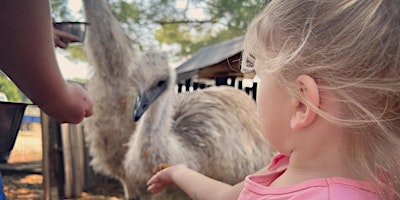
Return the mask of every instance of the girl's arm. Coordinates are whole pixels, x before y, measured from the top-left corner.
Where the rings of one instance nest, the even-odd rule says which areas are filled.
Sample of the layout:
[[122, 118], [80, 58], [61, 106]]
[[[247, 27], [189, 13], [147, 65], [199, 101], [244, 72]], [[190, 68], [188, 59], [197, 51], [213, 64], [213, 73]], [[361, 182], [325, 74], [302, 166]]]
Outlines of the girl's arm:
[[78, 85], [67, 83], [63, 78], [59, 70], [55, 55], [54, 48], [53, 32], [50, 14], [50, 8], [48, 0], [15, 0], [11, 1], [3, 1], [0, 10], [0, 20], [3, 24], [0, 30], [0, 69], [5, 72], [30, 100], [36, 104], [47, 114], [51, 116], [60, 122], [78, 123], [85, 117], [92, 115], [92, 102], [85, 90]]
[[195, 171], [188, 168], [183, 164], [179, 164], [167, 168], [160, 171], [151, 178], [148, 182], [148, 191], [152, 193], [156, 193], [160, 192], [169, 186], [175, 184], [180, 188], [193, 199], [196, 200], [204, 199], [209, 200], [219, 200], [223, 199], [226, 200], [235, 199], [235, 200], [239, 197], [240, 193], [244, 187], [244, 183], [243, 181], [233, 186], [216, 180], [203, 175]]

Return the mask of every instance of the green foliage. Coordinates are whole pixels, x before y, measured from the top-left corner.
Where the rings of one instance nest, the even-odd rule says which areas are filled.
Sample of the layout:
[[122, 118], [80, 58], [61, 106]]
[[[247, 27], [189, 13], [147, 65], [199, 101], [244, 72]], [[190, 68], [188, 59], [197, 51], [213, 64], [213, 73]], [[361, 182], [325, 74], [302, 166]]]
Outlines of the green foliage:
[[[114, 14], [129, 35], [140, 49], [144, 50], [162, 45], [178, 46], [179, 50], [174, 54], [179, 57], [184, 57], [192, 54], [202, 47], [243, 35], [248, 24], [251, 20], [270, 0], [165, 0], [107, 0]], [[59, 19], [65, 20], [69, 18], [67, 6], [67, 1], [59, 0], [51, 0], [53, 13]], [[69, 48], [70, 58], [80, 60], [85, 58], [80, 50]], [[194, 9], [201, 10], [200, 15], [192, 12]], [[178, 2], [183, 3], [184, 6], [177, 6]]]
[[69, 45], [68, 49], [69, 54], [66, 55], [67, 58], [73, 61], [73, 60], [80, 61], [86, 61], [86, 56], [82, 45]]
[[0, 72], [0, 92], [3, 92], [7, 97], [9, 102], [10, 101], [16, 102], [20, 102], [22, 101], [22, 97], [20, 92], [16, 85], [2, 72]]
[[110, 3], [110, 5], [116, 18], [122, 23], [129, 24], [136, 23], [140, 22], [140, 17], [143, 13], [138, 6], [139, 5], [134, 4], [130, 4], [124, 1], [116, 1], [118, 2], [114, 2]]
[[73, 78], [71, 81], [79, 83], [84, 85], [85, 84], [89, 81], [87, 79], [77, 78]]
[[[164, 13], [164, 16], [158, 21], [154, 21], [161, 25], [155, 32], [155, 37], [158, 42], [168, 44], [178, 44], [180, 47], [180, 51], [175, 55], [180, 56], [186, 56], [195, 53], [199, 48], [220, 42], [243, 35], [246, 28], [251, 20], [269, 1], [265, 0], [201, 0], [191, 1], [187, 0], [185, 9], [178, 10], [174, 13]], [[197, 8], [196, 7], [203, 7], [203, 18], [196, 18], [190, 15], [190, 8]]]
[[68, 7], [68, 1], [62, 0], [51, 0], [50, 3], [51, 8], [53, 17], [55, 22], [64, 21], [73, 21], [75, 20], [69, 8]]

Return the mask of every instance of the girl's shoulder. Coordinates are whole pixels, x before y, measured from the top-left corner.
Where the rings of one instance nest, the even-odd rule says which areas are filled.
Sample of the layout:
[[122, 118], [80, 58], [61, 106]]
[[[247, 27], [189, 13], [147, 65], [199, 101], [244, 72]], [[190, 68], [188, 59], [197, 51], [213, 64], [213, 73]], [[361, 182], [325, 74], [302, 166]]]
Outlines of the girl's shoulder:
[[280, 187], [269, 187], [268, 184], [272, 179], [271, 175], [255, 175], [246, 179], [245, 184], [245, 189], [241, 192], [240, 200], [265, 200], [269, 199], [280, 200], [284, 200], [288, 199], [295, 200], [319, 200], [323, 199], [338, 200], [348, 199], [357, 200], [363, 200], [367, 199], [370, 200], [379, 199], [376, 188], [370, 183], [363, 181], [338, 177], [328, 178], [321, 178], [309, 180], [295, 185]]
[[301, 200], [305, 199], [310, 200], [319, 200], [323, 199], [340, 200], [344, 199], [361, 200], [369, 199], [368, 200], [378, 199], [378, 193], [376, 187], [372, 184], [368, 182], [346, 178], [337, 177], [312, 179], [298, 184], [280, 187], [269, 187], [269, 184], [282, 174], [286, 170], [289, 157], [279, 154], [277, 154], [273, 159], [269, 166], [266, 174], [258, 175], [253, 175], [246, 177], [245, 183], [245, 187], [240, 196], [239, 200], [251, 200], [255, 199], [262, 200], [272, 199], [277, 200], [287, 200], [285, 199]]

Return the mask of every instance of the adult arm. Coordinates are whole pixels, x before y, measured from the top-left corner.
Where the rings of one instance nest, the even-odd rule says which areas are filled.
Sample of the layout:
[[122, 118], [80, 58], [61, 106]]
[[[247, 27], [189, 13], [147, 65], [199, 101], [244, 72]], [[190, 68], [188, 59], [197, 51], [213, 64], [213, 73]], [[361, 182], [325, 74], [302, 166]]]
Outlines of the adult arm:
[[51, 116], [60, 122], [78, 123], [93, 113], [91, 100], [83, 88], [75, 84], [67, 83], [63, 78], [58, 67], [55, 55], [54, 48], [53, 32], [50, 14], [50, 8], [48, 0], [14, 0], [2, 2], [0, 16], [3, 26], [0, 30], [0, 67], [25, 94], [47, 114]]

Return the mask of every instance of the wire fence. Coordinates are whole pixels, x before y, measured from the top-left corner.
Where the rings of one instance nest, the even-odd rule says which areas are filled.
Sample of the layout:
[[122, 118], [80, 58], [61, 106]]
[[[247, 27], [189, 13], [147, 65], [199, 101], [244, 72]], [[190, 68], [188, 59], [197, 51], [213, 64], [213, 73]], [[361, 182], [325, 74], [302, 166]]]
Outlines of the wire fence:
[[14, 148], [10, 153], [8, 159], [7, 163], [21, 163], [41, 161], [42, 159], [42, 130], [40, 122], [40, 110], [35, 106], [29, 105], [26, 109], [21, 125], [20, 130], [17, 136]]

